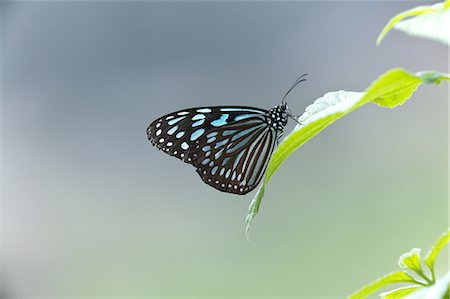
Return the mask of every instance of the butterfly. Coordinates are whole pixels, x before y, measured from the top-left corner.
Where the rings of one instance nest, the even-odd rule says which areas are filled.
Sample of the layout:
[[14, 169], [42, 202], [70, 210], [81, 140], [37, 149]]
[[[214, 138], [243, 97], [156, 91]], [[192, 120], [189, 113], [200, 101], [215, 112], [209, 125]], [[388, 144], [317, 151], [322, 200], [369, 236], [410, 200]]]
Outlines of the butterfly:
[[166, 153], [194, 166], [197, 172], [205, 183], [221, 191], [235, 194], [244, 195], [256, 188], [264, 175], [267, 165], [288, 121], [289, 117], [298, 122], [292, 114], [285, 101], [286, 97], [295, 86], [306, 80], [304, 74], [298, 78], [284, 96], [280, 104], [268, 110], [253, 107], [239, 106], [219, 106], [191, 108], [178, 111], [162, 116], [151, 123], [147, 129], [147, 136], [151, 143], [160, 150]]

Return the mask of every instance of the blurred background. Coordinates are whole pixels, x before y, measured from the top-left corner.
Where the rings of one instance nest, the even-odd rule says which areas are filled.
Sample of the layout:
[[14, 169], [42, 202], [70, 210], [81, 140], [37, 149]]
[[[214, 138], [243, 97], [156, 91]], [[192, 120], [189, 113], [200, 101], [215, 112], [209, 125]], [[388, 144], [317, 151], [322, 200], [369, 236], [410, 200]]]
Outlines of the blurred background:
[[[366, 105], [335, 123], [294, 153], [271, 180], [259, 214], [252, 225], [250, 243], [245, 238], [245, 219], [247, 208], [255, 192], [243, 197], [220, 192], [203, 183], [192, 167], [153, 148], [146, 138], [146, 126], [159, 116], [183, 108], [214, 105], [245, 105], [267, 108], [277, 105], [285, 91], [300, 74], [308, 73], [310, 77], [287, 98], [292, 111], [300, 115], [304, 108], [329, 90], [363, 91], [374, 79], [392, 67], [403, 67], [412, 71], [434, 69], [448, 72], [448, 48], [438, 43], [391, 31], [379, 47], [375, 46], [376, 37], [391, 16], [424, 2], [129, 2], [8, 2], [1, 2], [2, 69], [1, 132], [2, 175], [3, 297], [181, 297], [256, 297], [341, 298], [379, 276], [397, 269], [398, 256], [416, 246], [426, 251], [448, 226], [447, 171], [447, 148], [448, 86], [421, 86], [410, 101], [394, 110]], [[438, 276], [446, 271], [447, 259], [443, 254], [438, 261]]]

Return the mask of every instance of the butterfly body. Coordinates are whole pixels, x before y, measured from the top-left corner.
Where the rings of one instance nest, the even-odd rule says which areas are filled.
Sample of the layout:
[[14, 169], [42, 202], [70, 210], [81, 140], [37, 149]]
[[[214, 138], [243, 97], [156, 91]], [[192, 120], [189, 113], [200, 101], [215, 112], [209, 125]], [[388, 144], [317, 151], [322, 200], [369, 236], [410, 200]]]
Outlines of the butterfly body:
[[245, 194], [253, 190], [261, 180], [277, 141], [281, 136], [289, 116], [289, 111], [285, 102], [269, 110], [242, 106], [199, 107], [179, 111], [168, 114], [152, 122], [147, 129], [147, 136], [151, 143], [164, 152], [196, 167], [197, 172], [205, 183], [221, 191], [237, 194]]

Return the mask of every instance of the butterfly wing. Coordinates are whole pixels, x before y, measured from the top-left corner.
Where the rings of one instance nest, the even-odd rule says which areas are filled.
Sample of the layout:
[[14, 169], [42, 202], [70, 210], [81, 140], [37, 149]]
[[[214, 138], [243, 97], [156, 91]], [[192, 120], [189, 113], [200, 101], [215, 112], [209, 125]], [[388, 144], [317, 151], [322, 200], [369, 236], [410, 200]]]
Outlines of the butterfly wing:
[[195, 158], [192, 164], [197, 168], [197, 172], [205, 183], [221, 191], [238, 194], [245, 194], [253, 190], [259, 183], [262, 178], [276, 143], [277, 133], [275, 129], [269, 126], [263, 116], [257, 116], [226, 125], [218, 129], [211, 129], [203, 137], [199, 138], [199, 144], [204, 146], [197, 146], [193, 152]]
[[250, 117], [267, 114], [266, 110], [249, 107], [239, 106], [223, 106], [219, 107], [205, 107], [193, 108], [179, 111], [168, 114], [152, 122], [147, 129], [147, 136], [151, 143], [164, 152], [178, 158], [189, 164], [193, 159], [189, 155], [197, 141], [201, 136], [211, 129], [218, 128], [231, 123]]
[[267, 110], [250, 107], [236, 106], [222, 106], [220, 107], [200, 107], [175, 112], [164, 116], [151, 123], [147, 130], [148, 139], [159, 149], [170, 155], [174, 156], [194, 166], [204, 182], [221, 191], [239, 194], [246, 194], [257, 186], [263, 175], [276, 141], [277, 131], [267, 123]]

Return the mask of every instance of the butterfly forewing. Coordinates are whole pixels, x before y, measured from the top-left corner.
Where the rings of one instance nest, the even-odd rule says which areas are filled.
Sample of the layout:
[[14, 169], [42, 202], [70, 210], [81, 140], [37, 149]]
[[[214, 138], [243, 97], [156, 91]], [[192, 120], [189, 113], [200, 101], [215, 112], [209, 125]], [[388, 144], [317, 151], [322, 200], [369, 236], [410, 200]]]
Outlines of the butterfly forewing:
[[175, 112], [164, 116], [151, 123], [147, 130], [148, 139], [159, 149], [188, 163], [192, 161], [193, 157], [190, 157], [189, 154], [197, 143], [198, 138], [199, 138], [211, 129], [215, 128], [219, 128], [227, 124], [232, 123], [250, 117], [267, 113], [266, 110], [249, 107], [233, 106], [222, 106], [220, 107], [201, 107], [188, 109]]

